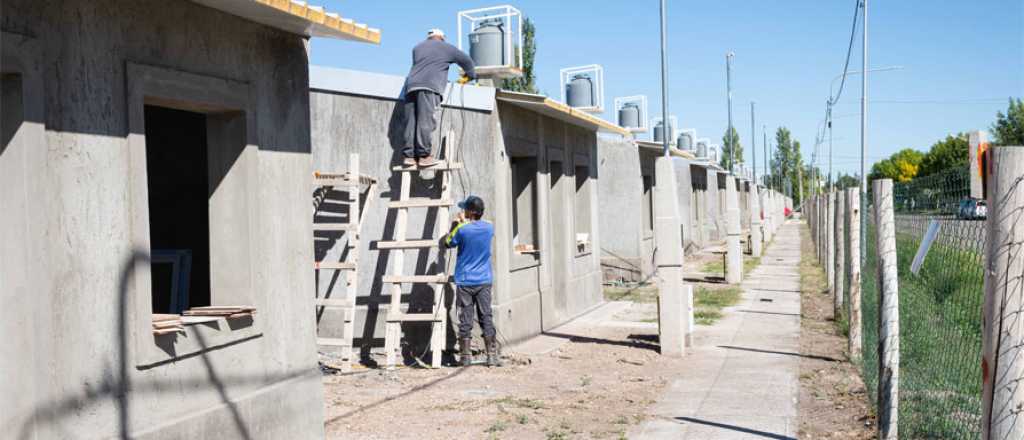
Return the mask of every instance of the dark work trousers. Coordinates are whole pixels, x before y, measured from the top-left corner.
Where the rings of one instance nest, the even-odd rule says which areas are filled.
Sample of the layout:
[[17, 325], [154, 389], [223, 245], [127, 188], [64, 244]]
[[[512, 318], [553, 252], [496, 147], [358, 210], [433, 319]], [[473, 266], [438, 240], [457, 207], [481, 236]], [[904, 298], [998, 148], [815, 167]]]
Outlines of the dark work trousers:
[[459, 319], [458, 331], [460, 338], [470, 338], [473, 325], [473, 316], [475, 310], [484, 337], [493, 337], [497, 333], [494, 326], [491, 306], [492, 300], [491, 294], [492, 284], [471, 286], [457, 286], [457, 300]]
[[436, 126], [435, 113], [441, 101], [442, 96], [428, 89], [406, 92], [403, 111], [406, 123], [404, 134], [405, 145], [403, 151], [403, 155], [408, 158], [421, 158], [431, 154], [433, 132]]

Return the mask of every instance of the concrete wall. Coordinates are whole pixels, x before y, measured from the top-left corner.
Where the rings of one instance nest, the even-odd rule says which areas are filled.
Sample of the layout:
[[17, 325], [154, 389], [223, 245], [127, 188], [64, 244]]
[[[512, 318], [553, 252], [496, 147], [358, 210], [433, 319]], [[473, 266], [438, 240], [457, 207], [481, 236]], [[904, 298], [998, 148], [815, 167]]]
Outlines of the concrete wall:
[[642, 251], [643, 217], [643, 181], [641, 176], [640, 159], [636, 143], [626, 140], [598, 137], [599, 171], [599, 222], [602, 233], [601, 263], [605, 281], [623, 280], [630, 281], [640, 281], [653, 271], [653, 262]]
[[694, 209], [693, 204], [693, 189], [691, 173], [691, 161], [676, 157], [673, 161], [678, 187], [677, 193], [679, 210], [681, 234], [683, 247], [692, 249], [694, 241], [693, 218]]
[[[4, 103], [4, 146], [0, 153], [0, 240], [0, 291], [4, 304], [0, 316], [5, 337], [0, 344], [0, 369], [6, 378], [0, 386], [0, 427], [13, 438], [322, 438], [323, 402], [313, 337], [309, 205], [310, 140], [307, 83], [307, 48], [300, 38], [185, 1], [70, 1], [6, 0], [3, 5], [3, 72], [20, 74], [25, 107], [19, 120]], [[221, 304], [243, 301], [259, 308], [253, 321], [189, 326], [184, 335], [156, 337], [151, 334], [144, 126], [139, 123], [144, 102], [207, 113], [211, 131], [239, 141], [236, 152], [210, 151], [211, 173], [222, 179], [211, 188], [211, 216], [224, 214], [211, 225], [212, 302]], [[246, 258], [228, 261], [242, 251]]]
[[[594, 250], [600, 248], [598, 195], [597, 138], [594, 132], [500, 101], [491, 112], [444, 106], [439, 115], [439, 133], [455, 130], [455, 154], [466, 168], [453, 174], [453, 198], [459, 199], [470, 193], [482, 197], [488, 206], [483, 218], [496, 224], [492, 263], [495, 273], [493, 309], [500, 340], [505, 343], [515, 342], [556, 326], [601, 303], [599, 254]], [[402, 116], [394, 97], [365, 95], [314, 88], [311, 97], [314, 168], [324, 172], [346, 171], [349, 153], [360, 153], [360, 171], [379, 180], [377, 203], [364, 207], [358, 282], [355, 344], [365, 355], [383, 344], [384, 320], [391, 299], [379, 276], [391, 271], [391, 252], [376, 250], [375, 241], [392, 239], [395, 218], [386, 208], [387, 201], [398, 197], [394, 190], [401, 179], [389, 169], [400, 160]], [[533, 181], [536, 254], [514, 252], [513, 239], [513, 161], [525, 160], [537, 166]], [[435, 224], [435, 209], [410, 209], [408, 238], [432, 237]], [[343, 297], [345, 284], [331, 271], [319, 271], [315, 289], [318, 296]], [[406, 341], [416, 355], [424, 353], [430, 324], [410, 323], [403, 326]], [[436, 251], [407, 254], [405, 273], [426, 273], [437, 259]], [[413, 310], [429, 310], [432, 297], [429, 287], [404, 288], [409, 297], [402, 299]], [[341, 315], [328, 310], [317, 316], [322, 335], [340, 334]], [[318, 237], [317, 251], [326, 260], [341, 258], [331, 248], [331, 240], [348, 240], [340, 234]], [[412, 193], [419, 197], [431, 196], [440, 190], [436, 180], [415, 178]], [[576, 196], [576, 170], [587, 170], [590, 179], [582, 179], [587, 204]], [[576, 245], [576, 233], [588, 233], [589, 244], [580, 249]], [[449, 348], [454, 344], [453, 319], [449, 319]], [[558, 164], [562, 177], [553, 183], [554, 164]], [[582, 220], [589, 231], [577, 231], [577, 216]], [[577, 207], [589, 210], [589, 216], [578, 212]]]

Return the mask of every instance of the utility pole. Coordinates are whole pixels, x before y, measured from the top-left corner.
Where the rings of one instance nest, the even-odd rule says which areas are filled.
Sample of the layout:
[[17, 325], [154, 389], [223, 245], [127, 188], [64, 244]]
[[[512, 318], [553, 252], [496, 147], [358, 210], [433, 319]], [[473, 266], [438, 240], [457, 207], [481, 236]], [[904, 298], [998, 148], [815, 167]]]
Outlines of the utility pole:
[[[862, 72], [861, 121], [861, 155], [860, 159], [861, 187], [860, 199], [861, 203], [861, 213], [866, 212], [867, 196], [866, 155], [867, 119], [868, 61], [868, 0], [862, 0], [862, 56]], [[860, 228], [861, 234], [860, 245], [862, 246], [860, 255], [863, 260], [867, 253], [866, 247], [867, 241], [865, 236], [866, 228], [863, 223]], [[866, 216], [862, 215], [862, 221], [866, 221]], [[862, 261], [857, 264], [864, 264]]]
[[752, 168], [753, 176], [753, 180], [756, 190], [757, 181], [757, 177], [756, 170], [757, 166], [756, 155], [756, 139], [755, 116], [755, 105], [754, 101], [751, 101], [751, 148], [753, 165]]
[[667, 42], [666, 35], [666, 0], [661, 0], [660, 5], [660, 22], [661, 27], [660, 31], [661, 45], [661, 84], [662, 106], [662, 123], [665, 129], [665, 135], [663, 135], [663, 155], [669, 156], [670, 152], [669, 147], [669, 138], [671, 135], [669, 127], [667, 89], [667, 72], [666, 49]]
[[827, 117], [826, 119], [828, 132], [829, 152], [829, 170], [828, 175], [829, 191], [833, 190], [835, 186], [833, 178], [833, 170], [832, 166], [833, 164], [832, 157], [833, 159], [832, 126], [832, 102], [830, 97], [828, 104]]
[[728, 121], [728, 135], [729, 153], [728, 158], [729, 172], [732, 173], [735, 160], [735, 140], [733, 134], [732, 109], [731, 73], [731, 61], [735, 54], [731, 51], [726, 54], [727, 80]]
[[763, 149], [765, 160], [764, 168], [765, 184], [766, 187], [770, 187], [769, 180], [770, 173], [769, 172], [770, 156], [768, 156], [768, 150], [766, 130], [766, 125], [763, 125]]

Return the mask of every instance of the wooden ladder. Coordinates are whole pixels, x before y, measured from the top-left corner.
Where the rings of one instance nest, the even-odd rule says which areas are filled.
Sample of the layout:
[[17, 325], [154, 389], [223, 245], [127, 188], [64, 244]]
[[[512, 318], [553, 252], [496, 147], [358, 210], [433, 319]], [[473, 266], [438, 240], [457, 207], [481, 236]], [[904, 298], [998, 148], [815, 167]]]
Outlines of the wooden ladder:
[[[347, 251], [345, 261], [314, 261], [314, 269], [344, 271], [346, 286], [344, 298], [317, 297], [315, 303], [317, 308], [334, 308], [342, 310], [343, 324], [341, 337], [325, 337], [320, 335], [320, 325], [317, 326], [317, 345], [340, 347], [342, 361], [340, 369], [344, 372], [351, 371], [352, 362], [356, 361], [353, 349], [355, 305], [357, 289], [361, 226], [364, 216], [360, 209], [360, 196], [363, 186], [367, 186], [366, 206], [370, 207], [376, 194], [376, 180], [359, 174], [359, 154], [350, 154], [349, 159], [349, 172], [338, 174], [314, 172], [313, 184], [318, 190], [314, 196], [314, 232], [320, 231], [345, 232], [347, 237], [345, 245]], [[316, 218], [322, 204], [334, 189], [346, 192], [347, 196], [336, 201], [348, 206], [347, 221], [342, 223], [316, 223]], [[341, 240], [334, 242], [335, 247]]]
[[[402, 322], [432, 322], [430, 348], [432, 353], [431, 367], [441, 368], [442, 354], [446, 344], [447, 311], [443, 302], [444, 288], [449, 282], [443, 249], [439, 249], [434, 273], [405, 275], [404, 271], [406, 251], [423, 252], [438, 247], [440, 239], [446, 234], [450, 219], [450, 208], [454, 203], [451, 199], [451, 184], [450, 171], [462, 168], [462, 163], [456, 163], [452, 150], [454, 131], [449, 130], [441, 141], [437, 157], [443, 158], [437, 165], [425, 168], [417, 166], [395, 166], [392, 171], [401, 173], [400, 190], [397, 197], [388, 204], [389, 209], [397, 210], [393, 241], [378, 241], [377, 249], [394, 251], [392, 274], [383, 276], [382, 282], [390, 285], [390, 304], [386, 320], [385, 348], [387, 369], [393, 369], [401, 353]], [[401, 311], [402, 284], [431, 284], [433, 289], [432, 313], [410, 313]], [[411, 240], [407, 239], [408, 210], [414, 208], [428, 208], [437, 207], [435, 235], [432, 239], [417, 239]], [[412, 174], [421, 171], [432, 171], [441, 173], [441, 189], [439, 198], [410, 198]]]

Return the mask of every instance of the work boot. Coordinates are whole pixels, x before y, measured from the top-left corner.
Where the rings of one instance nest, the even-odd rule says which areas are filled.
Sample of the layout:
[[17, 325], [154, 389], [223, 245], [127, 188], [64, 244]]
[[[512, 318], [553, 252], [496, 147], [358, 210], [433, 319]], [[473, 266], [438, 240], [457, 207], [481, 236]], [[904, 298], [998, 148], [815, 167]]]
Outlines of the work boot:
[[460, 362], [462, 366], [470, 366], [472, 362], [471, 345], [471, 338], [460, 338]]
[[421, 167], [431, 167], [439, 164], [440, 162], [435, 158], [431, 155], [427, 155], [418, 159], [418, 165]]
[[403, 160], [403, 165], [406, 166], [415, 166], [417, 165], [417, 161], [415, 158], [411, 157], [405, 157]]
[[497, 342], [494, 336], [484, 337], [485, 346], [486, 354], [486, 362], [488, 367], [497, 367], [501, 366], [500, 356], [498, 350]]

